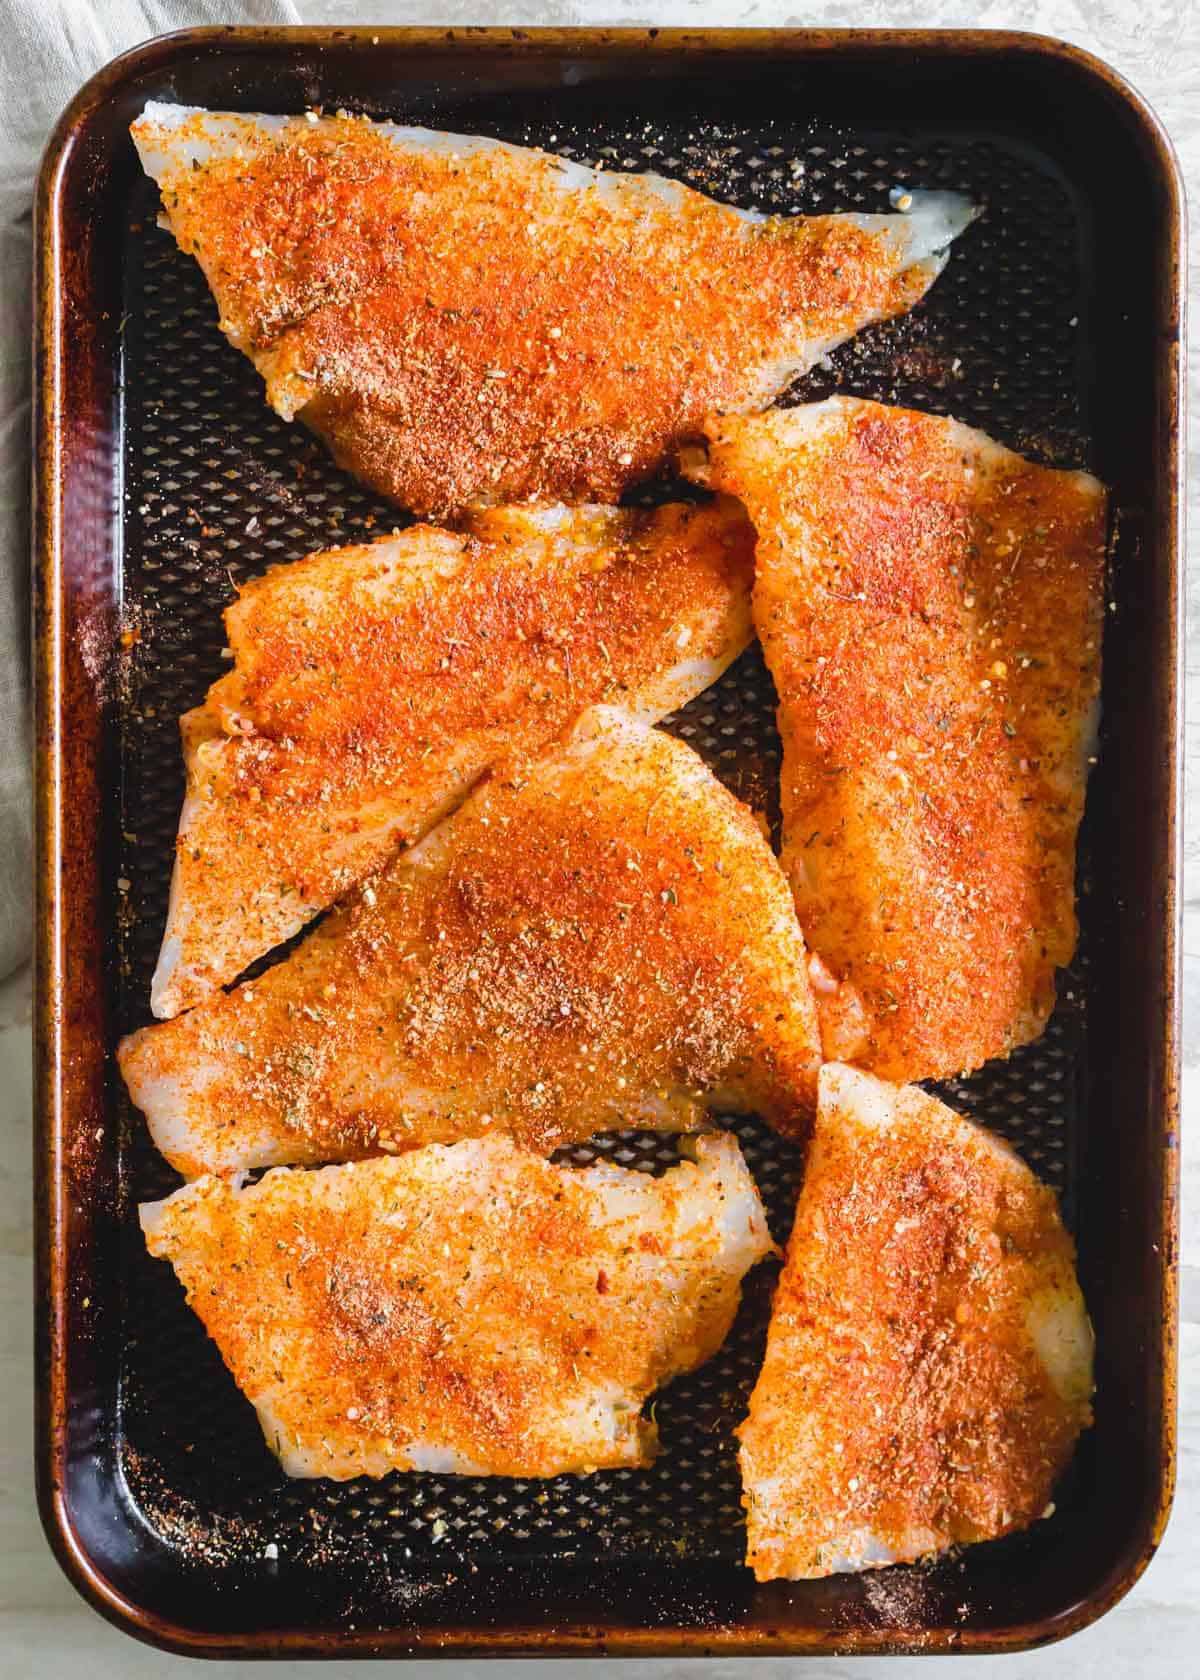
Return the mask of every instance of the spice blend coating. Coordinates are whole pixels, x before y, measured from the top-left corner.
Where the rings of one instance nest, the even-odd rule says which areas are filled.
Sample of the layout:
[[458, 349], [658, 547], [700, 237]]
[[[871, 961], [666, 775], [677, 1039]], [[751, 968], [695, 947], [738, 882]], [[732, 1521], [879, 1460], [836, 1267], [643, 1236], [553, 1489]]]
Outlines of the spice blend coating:
[[738, 504], [722, 498], [712, 506], [667, 505], [651, 512], [603, 507], [496, 509], [473, 517], [459, 533], [421, 525], [370, 544], [318, 553], [246, 584], [224, 617], [233, 667], [182, 721], [188, 775], [166, 931], [152, 990], [154, 1013], [169, 1016], [197, 1003], [288, 937], [448, 811], [487, 767], [503, 775], [559, 742], [587, 706], [604, 700], [655, 720], [700, 693], [748, 643], [753, 532]]
[[256, 1407], [268, 1443], [290, 1475], [347, 1478], [411, 1469], [537, 1477], [651, 1462], [658, 1434], [640, 1407], [657, 1385], [715, 1353], [734, 1320], [743, 1275], [772, 1248], [761, 1203], [735, 1141], [726, 1135], [697, 1139], [695, 1156], [658, 1178], [608, 1165], [577, 1171], [552, 1166], [500, 1136], [316, 1171], [277, 1169], [246, 1189], [207, 1177], [140, 1211], [150, 1253], [170, 1261], [239, 1385]]
[[513, 781], [490, 781], [426, 839], [343, 903], [292, 955], [262, 976], [173, 1020], [136, 1032], [118, 1047], [122, 1071], [160, 1149], [185, 1177], [271, 1164], [344, 1159], [503, 1130], [541, 1151], [626, 1124], [686, 1130], [702, 1118], [705, 1104], [757, 1111], [785, 1131], [803, 1133], [814, 1104], [819, 1040], [802, 939], [786, 882], [756, 822], [685, 744], [601, 707], [587, 725], [595, 732]]
[[326, 439], [339, 463], [407, 508], [440, 518], [466, 506], [523, 500], [616, 499], [629, 483], [654, 471], [711, 408], [759, 409], [834, 345], [869, 323], [909, 310], [941, 270], [945, 249], [974, 213], [956, 194], [929, 194], [904, 216], [767, 217], [734, 209], [661, 177], [610, 175], [528, 148], [345, 117], [250, 117], [155, 104], [131, 128], [144, 164], [161, 187], [165, 217], [181, 248], [198, 259], [218, 302], [221, 328], [263, 373], [271, 406], [286, 418], [300, 417]]
[[1055, 972], [1070, 962], [1075, 946], [1075, 845], [1095, 731], [1103, 609], [1106, 497], [1089, 474], [1040, 468], [953, 421], [850, 399], [749, 418], [711, 419], [708, 461], [692, 469], [703, 481], [743, 499], [757, 530], [754, 619], [780, 698], [784, 861], [808, 943], [826, 1054], [902, 1082], [970, 1070], [1040, 1035], [1055, 1002]]
[[819, 1108], [795, 1223], [773, 1307], [765, 1358], [739, 1439], [748, 1520], [748, 1562], [759, 1579], [797, 1579], [915, 1559], [955, 1544], [1000, 1537], [1049, 1514], [1051, 1489], [1091, 1417], [1092, 1336], [1056, 1199], [1006, 1146], [917, 1088], [898, 1089], [848, 1067], [829, 1063], [821, 1072]]

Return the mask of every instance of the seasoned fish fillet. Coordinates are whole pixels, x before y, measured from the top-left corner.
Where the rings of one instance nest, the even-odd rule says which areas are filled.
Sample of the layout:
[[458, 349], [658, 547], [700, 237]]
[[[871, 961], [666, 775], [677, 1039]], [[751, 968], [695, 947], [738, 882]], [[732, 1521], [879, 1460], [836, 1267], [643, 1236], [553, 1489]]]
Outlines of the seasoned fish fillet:
[[916, 194], [912, 214], [775, 217], [734, 209], [659, 176], [607, 173], [502, 142], [353, 119], [239, 115], [151, 102], [131, 129], [144, 167], [159, 185], [167, 223], [183, 251], [196, 256], [217, 299], [222, 331], [255, 362], [277, 414], [301, 418], [326, 440], [340, 464], [407, 507], [439, 518], [460, 507], [520, 500], [616, 500], [624, 486], [652, 471], [709, 410], [750, 411], [766, 406], [792, 379], [861, 327], [911, 308], [941, 270], [948, 246], [974, 214], [966, 200], [953, 193]]
[[168, 1017], [203, 1000], [375, 869], [398, 844], [419, 838], [489, 766], [504, 772], [560, 741], [586, 707], [608, 699], [653, 721], [702, 692], [748, 642], [753, 533], [738, 503], [725, 499], [710, 507], [671, 505], [650, 512], [599, 507], [492, 510], [474, 517], [460, 534], [425, 526], [365, 546], [322, 552], [248, 583], [225, 615], [233, 668], [182, 721], [188, 774], [166, 930], [151, 995], [154, 1013]]
[[685, 744], [603, 708], [586, 724], [597, 732], [513, 781], [486, 783], [452, 816], [328, 917], [293, 954], [264, 975], [173, 1020], [134, 1033], [119, 1046], [120, 1067], [159, 1148], [185, 1177], [283, 1163], [343, 1159], [503, 1130], [541, 1151], [623, 1124], [687, 1130], [698, 1121], [701, 1102], [759, 1112], [785, 1130], [803, 1130], [814, 1103], [819, 1041], [803, 943], [786, 882], [754, 820]]
[[750, 419], [713, 419], [708, 463], [692, 468], [702, 480], [742, 498], [757, 528], [754, 619], [778, 690], [783, 766], [784, 861], [810, 948], [826, 1055], [903, 1082], [974, 1068], [1040, 1035], [1055, 1001], [1055, 974], [1073, 955], [1075, 844], [1096, 728], [1104, 583], [1105, 495], [1089, 474], [1039, 468], [954, 421], [837, 397], [824, 403]]
[[349, 1478], [409, 1469], [529, 1477], [650, 1463], [658, 1446], [655, 1426], [640, 1410], [655, 1387], [713, 1355], [734, 1321], [744, 1274], [772, 1249], [761, 1202], [734, 1138], [724, 1133], [695, 1140], [695, 1157], [657, 1178], [605, 1164], [577, 1171], [553, 1166], [500, 1135], [310, 1172], [278, 1168], [247, 1189], [208, 1176], [140, 1210], [149, 1251], [170, 1261], [240, 1388], [255, 1405], [268, 1444], [290, 1476]]
[[740, 1432], [749, 1564], [759, 1580], [806, 1578], [877, 1567], [1013, 1532], [1049, 1513], [1049, 1495], [1091, 1413], [1093, 1337], [1055, 1197], [1005, 1145], [917, 1088], [896, 1088], [849, 1067], [829, 1063], [821, 1071], [819, 1109], [795, 1223], [773, 1308], [764, 1363]]

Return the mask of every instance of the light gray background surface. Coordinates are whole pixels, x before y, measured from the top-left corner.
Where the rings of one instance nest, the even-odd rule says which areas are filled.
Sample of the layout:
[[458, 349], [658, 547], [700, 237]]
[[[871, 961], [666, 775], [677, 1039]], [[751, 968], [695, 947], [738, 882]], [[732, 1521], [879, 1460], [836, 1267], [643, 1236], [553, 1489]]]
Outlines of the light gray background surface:
[[[30, 1001], [28, 972], [0, 987], [0, 1485], [0, 1680], [128, 1680], [185, 1672], [185, 1662], [153, 1652], [107, 1626], [73, 1594], [50, 1557], [34, 1512], [31, 1461]], [[1111, 62], [1149, 98], [1173, 135], [1193, 195], [1200, 199], [1200, 7], [1195, 0], [956, 0], [952, 3], [852, 0], [809, 8], [790, 0], [523, 0], [522, 4], [489, 6], [481, 0], [413, 0], [390, 6], [354, 0], [298, 0], [305, 22], [694, 25], [983, 26], [1029, 29], [1068, 38]], [[1160, 1554], [1125, 1602], [1096, 1626], [1047, 1651], [1014, 1657], [954, 1659], [951, 1673], [962, 1680], [1097, 1677], [1163, 1680], [1200, 1675], [1200, 807], [1200, 711], [1188, 727], [1189, 804], [1185, 930], [1184, 1210], [1181, 1357], [1180, 1477], [1174, 1517]], [[722, 1661], [642, 1663], [639, 1671], [673, 1676], [682, 1669], [704, 1680], [778, 1680], [790, 1663], [772, 1660], [754, 1664]], [[922, 1659], [813, 1660], [803, 1665], [804, 1680], [915, 1673]], [[1189, 595], [1188, 679], [1200, 674], [1200, 576], [1194, 566]], [[488, 1665], [489, 1680], [532, 1674], [534, 1663]], [[1200, 538], [1200, 477], [1193, 452], [1191, 523]], [[340, 1663], [321, 1667], [329, 1680], [367, 1670]], [[228, 1664], [221, 1673], [262, 1676], [259, 1665]], [[1192, 299], [1199, 302], [1200, 237], [1192, 268]], [[540, 1677], [575, 1666], [536, 1664]], [[1197, 374], [1194, 357], [1191, 386], [1196, 413]], [[631, 1675], [634, 1664], [605, 1664]]]

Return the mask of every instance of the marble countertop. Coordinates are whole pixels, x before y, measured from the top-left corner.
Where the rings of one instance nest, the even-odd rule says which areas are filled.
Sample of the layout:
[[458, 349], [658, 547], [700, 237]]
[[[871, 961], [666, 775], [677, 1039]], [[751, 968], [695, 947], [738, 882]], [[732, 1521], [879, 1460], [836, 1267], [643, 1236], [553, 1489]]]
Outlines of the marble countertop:
[[[129, 1680], [184, 1671], [184, 1662], [141, 1647], [104, 1623], [74, 1595], [50, 1557], [34, 1511], [30, 1456], [32, 1391], [29, 1150], [31, 994], [27, 970], [0, 986], [0, 1416], [7, 1420], [0, 1445], [0, 1680], [53, 1680], [76, 1671], [91, 1680]], [[408, 0], [384, 6], [350, 0], [299, 0], [306, 22], [700, 25], [966, 26], [1020, 28], [1061, 36], [1098, 54], [1128, 76], [1157, 109], [1175, 140], [1193, 196], [1200, 197], [1200, 28], [1193, 0], [915, 0], [836, 0], [811, 10], [787, 0], [538, 0], [499, 5], [480, 0]], [[1013, 1680], [1138, 1674], [1145, 1680], [1195, 1675], [1200, 1651], [1200, 719], [1199, 713], [1187, 725], [1189, 803], [1186, 839], [1184, 1094], [1184, 1202], [1179, 1485], [1172, 1524], [1157, 1558], [1125, 1601], [1098, 1624], [1046, 1651], [1013, 1657], [958, 1659], [953, 1673], [965, 1680], [996, 1671]], [[766, 1680], [786, 1666], [782, 1659], [748, 1663], [714, 1661], [655, 1663], [663, 1675], [685, 1667], [720, 1680]], [[814, 1677], [896, 1675], [914, 1669], [920, 1659], [868, 1659], [856, 1662], [815, 1659], [803, 1671]], [[1192, 566], [1188, 596], [1188, 678], [1200, 679], [1200, 567]], [[1195, 539], [1200, 539], [1200, 474], [1193, 449], [1191, 519]], [[1193, 304], [1200, 304], [1198, 250], [1190, 271]], [[263, 1673], [257, 1665], [227, 1664], [225, 1673]], [[324, 1676], [350, 1675], [351, 1664], [326, 1665]], [[1194, 413], [1199, 411], [1195, 357], [1190, 380]], [[534, 1668], [533, 1662], [500, 1664], [504, 1673]]]

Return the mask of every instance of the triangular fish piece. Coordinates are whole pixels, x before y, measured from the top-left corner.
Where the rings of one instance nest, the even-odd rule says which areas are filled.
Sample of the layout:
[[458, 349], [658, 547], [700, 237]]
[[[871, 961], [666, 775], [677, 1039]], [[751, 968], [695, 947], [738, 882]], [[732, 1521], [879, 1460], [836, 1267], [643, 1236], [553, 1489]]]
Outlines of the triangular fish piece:
[[779, 694], [784, 862], [810, 949], [826, 1054], [901, 1081], [957, 1074], [1039, 1036], [1055, 1003], [1055, 972], [1070, 962], [1075, 946], [1075, 843], [1096, 735], [1104, 587], [1105, 493], [1093, 476], [1036, 466], [956, 421], [846, 398], [745, 419], [713, 419], [707, 464], [693, 464], [696, 477], [742, 499], [757, 529], [754, 620]]
[[140, 1210], [149, 1252], [170, 1261], [239, 1386], [256, 1408], [268, 1444], [291, 1476], [345, 1479], [402, 1470], [536, 1477], [650, 1463], [657, 1449], [657, 1430], [641, 1407], [656, 1387], [714, 1354], [738, 1309], [743, 1275], [772, 1248], [761, 1203], [735, 1140], [724, 1133], [696, 1140], [694, 1157], [657, 1177], [605, 1164], [579, 1171], [551, 1165], [500, 1136], [310, 1172], [279, 1168], [245, 1189], [208, 1177]]
[[829, 1063], [821, 1071], [819, 1108], [792, 1235], [774, 1302], [764, 1363], [738, 1435], [749, 1530], [747, 1562], [760, 1580], [807, 1578], [913, 1560], [958, 1544], [1000, 1537], [1050, 1514], [1050, 1494], [1091, 1414], [1093, 1337], [1055, 1198], [1006, 1145], [917, 1088], [897, 1088], [849, 1067]]
[[802, 1133], [813, 1106], [820, 1044], [803, 943], [786, 882], [755, 820], [684, 743], [602, 708], [586, 725], [595, 732], [513, 781], [486, 783], [451, 817], [326, 919], [294, 953], [263, 975], [175, 1019], [134, 1033], [118, 1048], [122, 1071], [160, 1149], [184, 1176], [292, 1162], [331, 1161], [504, 1130], [542, 1151], [626, 1124], [688, 1130], [711, 1105], [757, 1111], [782, 1128]]
[[440, 517], [465, 506], [524, 500], [615, 499], [629, 482], [654, 471], [709, 410], [760, 409], [831, 348], [869, 323], [904, 312], [924, 294], [974, 210], [956, 193], [916, 193], [910, 214], [783, 217], [735, 209], [658, 175], [606, 172], [498, 141], [344, 117], [241, 115], [152, 102], [131, 129], [144, 167], [160, 186], [166, 220], [183, 250], [196, 256], [217, 299], [221, 328], [261, 371], [271, 406], [287, 420], [298, 416], [326, 439], [340, 464], [413, 511]]
[[608, 700], [653, 721], [698, 695], [748, 643], [753, 532], [738, 503], [723, 498], [712, 506], [667, 505], [651, 512], [604, 507], [499, 509], [477, 515], [458, 533], [421, 525], [365, 546], [324, 551], [246, 584], [224, 618], [233, 667], [182, 721], [187, 780], [166, 929], [150, 995], [155, 1014], [168, 1017], [196, 1004], [279, 944], [454, 806], [487, 767], [504, 773], [561, 741], [587, 706]]

